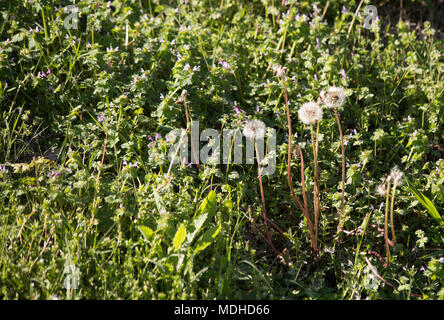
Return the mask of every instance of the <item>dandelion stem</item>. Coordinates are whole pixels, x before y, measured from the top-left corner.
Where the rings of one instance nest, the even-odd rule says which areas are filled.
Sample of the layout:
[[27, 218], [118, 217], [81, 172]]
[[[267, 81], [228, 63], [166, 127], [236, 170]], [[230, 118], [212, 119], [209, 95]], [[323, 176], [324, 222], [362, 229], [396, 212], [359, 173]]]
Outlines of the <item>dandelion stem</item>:
[[260, 189], [262, 203], [263, 213], [264, 222], [266, 233], [267, 240], [272, 249], [275, 254], [278, 254], [278, 252], [274, 246], [272, 241], [271, 238], [268, 227], [268, 220], [266, 212], [266, 208], [264, 194], [262, 180], [262, 171], [261, 167], [260, 162], [261, 161], [256, 142], [256, 138], [254, 143], [255, 147], [258, 166], [258, 173]]
[[[317, 240], [313, 226], [312, 222], [309, 216], [305, 188], [305, 180], [304, 176], [305, 174], [304, 165], [304, 161], [302, 152], [300, 146], [297, 146], [297, 150], [298, 150], [301, 161], [301, 178], [302, 192], [304, 204], [304, 211], [303, 211], [305, 218], [306, 218], [309, 231], [312, 242], [312, 247], [315, 254], [317, 254]], [[297, 155], [295, 151], [293, 156], [297, 157]]]
[[385, 210], [384, 229], [384, 236], [385, 240], [386, 254], [387, 258], [386, 267], [390, 266], [389, 265], [390, 257], [389, 243], [388, 234], [388, 207], [390, 192], [390, 182], [388, 179], [387, 184], [387, 190], [386, 197]]
[[304, 209], [300, 201], [295, 193], [292, 182], [291, 171], [291, 164], [292, 142], [292, 135], [291, 120], [287, 93], [285, 79], [283, 79], [283, 90], [285, 102], [287, 116], [288, 136], [288, 148], [287, 169], [287, 175], [290, 191], [300, 210], [304, 213]]
[[341, 207], [338, 226], [337, 230], [337, 234], [341, 233], [343, 228], [342, 223], [344, 207], [345, 183], [345, 153], [343, 135], [340, 120], [336, 108], [333, 108], [336, 119], [339, 131], [341, 143], [342, 163], [342, 181], [341, 202]]
[[396, 237], [394, 229], [393, 211], [394, 207], [395, 193], [396, 193], [397, 181], [395, 180], [394, 182], [392, 194], [390, 212], [390, 224], [391, 228], [392, 238], [393, 245], [396, 244]]
[[[315, 235], [317, 238], [318, 234], [318, 219], [319, 221], [318, 212], [318, 206], [319, 208], [318, 199], [318, 188], [319, 188], [317, 160], [317, 139], [315, 139], [314, 131], [312, 125], [310, 125], [310, 127], [312, 139], [313, 155], [314, 159], [314, 176], [313, 197], [314, 219], [314, 225]], [[318, 131], [319, 125], [317, 121], [317, 123], [317, 137], [318, 135]]]

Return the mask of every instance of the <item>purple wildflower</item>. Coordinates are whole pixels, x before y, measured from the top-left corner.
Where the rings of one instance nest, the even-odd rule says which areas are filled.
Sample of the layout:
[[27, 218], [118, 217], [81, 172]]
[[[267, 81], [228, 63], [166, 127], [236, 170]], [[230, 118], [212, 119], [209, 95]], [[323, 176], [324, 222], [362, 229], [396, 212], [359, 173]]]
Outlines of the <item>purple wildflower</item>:
[[237, 107], [237, 102], [235, 101], [233, 105], [233, 110], [237, 113], [235, 114], [239, 114], [244, 111], [242, 111], [242, 110]]
[[320, 11], [319, 10], [316, 4], [314, 4], [313, 8], [316, 14], [317, 15], [318, 15]]
[[54, 171], [49, 172], [47, 175], [47, 177], [53, 180], [54, 180], [62, 174], [58, 171], [52, 170]]
[[222, 60], [220, 58], [218, 63], [222, 66], [223, 69], [229, 69], [231, 67], [229, 63], [226, 61], [224, 61]]
[[98, 121], [102, 123], [106, 120], [106, 117], [102, 112], [97, 118]]

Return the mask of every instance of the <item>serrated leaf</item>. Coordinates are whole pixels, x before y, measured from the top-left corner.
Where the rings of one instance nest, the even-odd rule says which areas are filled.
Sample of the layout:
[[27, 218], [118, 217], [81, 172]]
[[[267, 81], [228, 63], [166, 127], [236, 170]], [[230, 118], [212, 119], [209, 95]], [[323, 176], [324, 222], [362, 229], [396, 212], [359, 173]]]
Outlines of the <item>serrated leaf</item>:
[[216, 193], [212, 190], [207, 196], [195, 214], [195, 217], [199, 214], [207, 212], [210, 219], [214, 214], [216, 210], [217, 206], [216, 207], [217, 202], [216, 197]]

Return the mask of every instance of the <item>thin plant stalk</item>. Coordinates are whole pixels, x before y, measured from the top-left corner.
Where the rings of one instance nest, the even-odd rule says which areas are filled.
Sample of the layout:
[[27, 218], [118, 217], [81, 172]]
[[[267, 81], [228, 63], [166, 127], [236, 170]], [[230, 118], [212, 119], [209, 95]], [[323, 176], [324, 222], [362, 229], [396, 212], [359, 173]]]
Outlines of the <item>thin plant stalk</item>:
[[345, 153], [343, 135], [340, 120], [336, 108], [333, 108], [336, 119], [339, 131], [341, 144], [342, 162], [342, 181], [341, 202], [341, 206], [339, 219], [337, 231], [337, 234], [341, 233], [343, 228], [342, 223], [344, 207], [345, 189]]
[[292, 143], [292, 133], [291, 120], [289, 106], [288, 101], [288, 97], [286, 87], [285, 79], [283, 79], [283, 90], [285, 102], [287, 118], [288, 136], [288, 147], [287, 170], [287, 175], [289, 186], [292, 196], [296, 202], [300, 210], [304, 213], [304, 209], [301, 203], [294, 190], [293, 183], [292, 185], [291, 166]]
[[261, 160], [259, 154], [256, 142], [256, 138], [255, 141], [255, 147], [258, 166], [258, 173], [260, 189], [261, 197], [263, 212], [264, 226], [265, 226], [267, 242], [268, 242], [272, 249], [275, 254], [278, 254], [278, 252], [274, 246], [272, 241], [268, 227], [268, 220], [266, 212], [266, 207], [264, 195], [262, 179], [262, 175], [261, 173], [262, 169], [260, 163]]
[[[320, 122], [316, 121], [316, 126], [317, 124], [316, 131], [316, 151], [315, 170], [315, 181], [317, 185], [317, 209], [318, 215], [319, 217], [320, 199], [320, 187], [319, 174], [318, 159], [319, 139], [319, 123]], [[316, 222], [316, 226], [318, 223], [319, 222]]]
[[[188, 131], [191, 131], [191, 121], [189, 116], [186, 97], [184, 97], [183, 103], [184, 101], [185, 112], [187, 124], [187, 127]], [[196, 148], [193, 141], [192, 136], [191, 138], [191, 147], [194, 159], [196, 160], [196, 165], [198, 169], [199, 170], [200, 170], [199, 159], [197, 156], [196, 152]]]
[[314, 219], [314, 224], [315, 236], [318, 237], [318, 232], [319, 210], [319, 190], [318, 167], [318, 159], [317, 155], [318, 151], [319, 124], [316, 120], [317, 127], [316, 134], [316, 140], [315, 137], [313, 127], [311, 124], [310, 126], [312, 141], [313, 150], [314, 164], [314, 178], [313, 197]]
[[[303, 212], [306, 219], [312, 243], [312, 247], [315, 254], [317, 254], [317, 239], [312, 222], [309, 216], [305, 188], [305, 180], [304, 176], [305, 174], [304, 165], [304, 161], [302, 152], [300, 146], [297, 146], [297, 150], [298, 150], [301, 161], [301, 178], [302, 192], [304, 204], [304, 210]], [[293, 156], [297, 157], [296, 151]]]
[[388, 233], [388, 216], [389, 212], [388, 206], [390, 194], [390, 181], [388, 181], [387, 184], [386, 200], [385, 209], [384, 229], [384, 235], [386, 251], [386, 255], [387, 259], [386, 266], [387, 268], [389, 266], [390, 256], [389, 242]]
[[390, 223], [391, 227], [392, 239], [393, 245], [396, 244], [396, 237], [394, 229], [394, 223], [393, 216], [394, 206], [395, 194], [397, 186], [397, 181], [395, 180], [394, 182], [392, 194], [390, 212]]

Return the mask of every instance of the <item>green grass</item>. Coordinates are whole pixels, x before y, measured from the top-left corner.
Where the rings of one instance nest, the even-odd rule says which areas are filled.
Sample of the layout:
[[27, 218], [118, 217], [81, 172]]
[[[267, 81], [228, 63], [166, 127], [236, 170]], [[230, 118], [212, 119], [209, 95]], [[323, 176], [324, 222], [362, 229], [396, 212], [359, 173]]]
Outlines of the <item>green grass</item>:
[[[443, 122], [443, 41], [426, 21], [419, 32], [411, 30], [405, 20], [395, 25], [381, 18], [375, 29], [363, 29], [364, 14], [354, 15], [360, 1], [327, 1], [320, 1], [254, 1], [214, 0], [194, 1], [125, 0], [100, 3], [90, 0], [75, 1], [81, 12], [77, 30], [64, 28], [68, 1], [0, 1], [0, 277], [0, 299], [156, 299], [444, 299], [444, 241], [442, 220], [444, 199]], [[173, 143], [165, 138], [170, 130], [188, 127], [184, 105], [175, 103], [184, 88], [187, 92], [187, 113], [202, 129], [242, 129], [244, 120], [256, 118], [277, 131], [276, 173], [262, 178], [268, 218], [278, 227], [268, 224], [274, 246], [286, 259], [275, 256], [263, 235], [262, 207], [256, 165], [170, 165], [167, 153]], [[344, 233], [335, 238], [341, 206], [341, 149], [336, 119], [325, 108], [320, 130], [318, 162], [320, 189], [318, 256], [313, 257], [304, 216], [292, 198], [287, 179], [287, 122], [282, 82], [272, 73], [275, 63], [288, 68], [287, 88], [295, 146], [299, 145], [304, 155], [307, 202], [312, 205], [314, 163], [309, 130], [298, 120], [297, 111], [303, 103], [316, 100], [322, 90], [334, 85], [348, 89], [347, 101], [340, 115], [345, 142], [347, 169], [345, 188]], [[394, 220], [397, 242], [390, 250], [390, 266], [385, 268], [384, 208], [375, 188], [396, 164], [410, 182], [397, 187]], [[292, 175], [296, 194], [302, 199], [298, 159], [292, 159]], [[63, 284], [70, 275], [78, 278], [77, 288], [66, 289]], [[415, 8], [415, 1], [406, 1], [406, 8]], [[382, 11], [388, 3], [376, 3]]]

